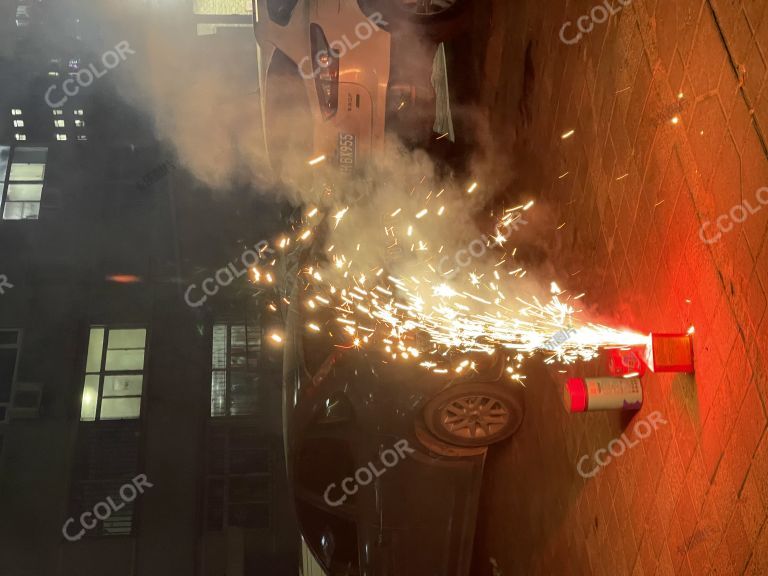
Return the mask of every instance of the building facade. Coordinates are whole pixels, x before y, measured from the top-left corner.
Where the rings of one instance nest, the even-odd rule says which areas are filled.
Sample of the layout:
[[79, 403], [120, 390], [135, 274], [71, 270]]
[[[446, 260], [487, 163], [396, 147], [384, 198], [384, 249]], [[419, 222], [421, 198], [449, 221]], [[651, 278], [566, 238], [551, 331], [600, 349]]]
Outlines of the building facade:
[[[87, 66], [91, 55], [73, 39], [67, 50], [46, 52], [35, 17], [45, 13], [43, 4], [35, 8], [27, 25], [15, 27], [19, 43], [0, 62], [0, 83], [13, 80], [15, 86], [0, 97], [0, 425], [0, 574], [31, 576], [178, 575], [233, 576], [298, 574], [301, 553], [285, 478], [282, 436], [280, 350], [269, 345], [263, 335], [278, 321], [269, 308], [269, 295], [256, 293], [244, 269], [203, 302], [189, 297], [191, 287], [201, 285], [260, 241], [274, 237], [280, 228], [280, 213], [246, 187], [215, 195], [188, 175], [169, 150], [154, 138], [150, 121], [118, 99], [107, 77], [55, 107], [46, 102], [46, 91]], [[14, 7], [0, 16], [13, 30]]]

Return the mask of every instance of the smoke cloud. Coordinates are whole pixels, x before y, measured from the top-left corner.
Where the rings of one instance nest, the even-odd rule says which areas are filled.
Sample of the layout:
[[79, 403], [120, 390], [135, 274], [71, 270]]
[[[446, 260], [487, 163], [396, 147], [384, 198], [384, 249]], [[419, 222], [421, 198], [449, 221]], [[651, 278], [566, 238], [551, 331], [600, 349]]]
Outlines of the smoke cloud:
[[[328, 214], [329, 231], [322, 248], [334, 246], [333, 254], [344, 254], [344, 262], [329, 262], [327, 272], [341, 276], [352, 271], [371, 275], [385, 267], [388, 274], [443, 280], [437, 270], [441, 257], [452, 256], [479, 238], [492, 235], [505, 207], [527, 202], [532, 195], [515, 190], [515, 172], [509, 157], [514, 141], [505, 142], [503, 149], [495, 146], [483, 114], [475, 109], [459, 109], [460, 113], [472, 118], [473, 135], [465, 139], [475, 144], [468, 170], [459, 174], [436, 163], [424, 152], [405, 145], [392, 135], [365, 174], [355, 179], [341, 177], [327, 162], [309, 166], [312, 155], [313, 124], [301, 78], [292, 63], [276, 59], [274, 65], [285, 69], [271, 78], [265, 119], [270, 137], [270, 160], [266, 153], [258, 80], [257, 43], [252, 34], [237, 34], [225, 39], [196, 37], [190, 21], [175, 10], [159, 11], [148, 20], [144, 12], [118, 2], [101, 6], [104, 23], [111, 23], [127, 34], [136, 53], [118, 72], [119, 93], [130, 103], [150, 114], [159, 138], [173, 145], [180, 162], [192, 175], [210, 187], [223, 191], [234, 185], [246, 183], [255, 191], [277, 191], [295, 205], [316, 206]], [[490, 279], [495, 271], [515, 268], [510, 252], [519, 237], [528, 245], [543, 248], [537, 219], [544, 211], [537, 206], [526, 219], [530, 223], [520, 228], [503, 247], [491, 247], [450, 282], [455, 289], [471, 289], [471, 272]], [[395, 63], [403, 73], [425, 73], [428, 80], [434, 47], [412, 36], [406, 55]], [[512, 292], [547, 298], [548, 288], [529, 276], [501, 283]], [[535, 267], [548, 267], [545, 257], [529, 262]], [[479, 183], [471, 194], [467, 192], [472, 180]], [[498, 269], [497, 264], [506, 257], [508, 265]], [[338, 224], [332, 216], [344, 211]]]

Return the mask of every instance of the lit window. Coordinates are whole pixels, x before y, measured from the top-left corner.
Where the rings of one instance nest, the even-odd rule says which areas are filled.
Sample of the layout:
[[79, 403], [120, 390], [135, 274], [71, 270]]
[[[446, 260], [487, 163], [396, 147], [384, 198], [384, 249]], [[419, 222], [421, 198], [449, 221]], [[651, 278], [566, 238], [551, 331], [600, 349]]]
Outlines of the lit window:
[[13, 109], [12, 108], [11, 113], [14, 116], [18, 116], [22, 115], [22, 110], [20, 109]]
[[83, 116], [83, 110], [81, 109], [75, 109], [73, 112], [74, 115], [79, 116]]
[[59, 141], [65, 141], [67, 140], [67, 136], [66, 134], [56, 133], [56, 140]]
[[77, 140], [80, 141], [87, 141], [87, 136], [84, 134], [78, 134], [77, 136]]
[[84, 121], [82, 120], [76, 119], [74, 122], [76, 127], [84, 127], [85, 125]]
[[57, 77], [59, 76], [59, 72], [55, 71], [50, 71], [49, 70], [48, 75], [52, 77]]
[[14, 136], [17, 141], [26, 141], [26, 135], [22, 133], [15, 133]]
[[63, 111], [60, 109], [53, 109], [52, 112], [54, 116], [59, 116], [63, 114]]
[[113, 329], [98, 327], [90, 330], [81, 407], [81, 421], [135, 419], [140, 417], [143, 387], [146, 341], [146, 329]]
[[47, 156], [47, 148], [16, 148], [10, 158], [10, 173], [4, 187], [3, 220], [33, 220], [38, 218], [44, 182]]
[[54, 126], [57, 127], [62, 128], [60, 127], [65, 127], [65, 120], [61, 119], [55, 119], [54, 122]]
[[231, 0], [227, 2], [222, 2], [219, 0], [193, 0], [193, 13], [197, 15], [253, 15], [252, 3], [248, 0]]
[[253, 325], [216, 323], [213, 328], [211, 392], [211, 417], [250, 415], [257, 413], [259, 405], [259, 377], [257, 371], [261, 349], [262, 332], [260, 327]]
[[16, 127], [24, 127], [24, 121], [19, 119], [20, 120], [13, 120], [13, 126]]

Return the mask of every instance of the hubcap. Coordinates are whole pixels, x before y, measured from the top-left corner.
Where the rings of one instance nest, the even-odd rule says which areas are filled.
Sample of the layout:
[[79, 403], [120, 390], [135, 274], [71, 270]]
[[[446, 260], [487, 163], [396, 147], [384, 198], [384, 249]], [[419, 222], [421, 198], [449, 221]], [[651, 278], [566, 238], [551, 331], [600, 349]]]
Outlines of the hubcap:
[[504, 404], [498, 400], [487, 396], [468, 396], [454, 400], [441, 409], [440, 416], [440, 421], [445, 430], [458, 437], [472, 439], [491, 437], [503, 430], [508, 424], [510, 417], [510, 413]]
[[455, 5], [460, 0], [400, 0], [402, 8], [417, 15], [435, 15], [446, 11]]

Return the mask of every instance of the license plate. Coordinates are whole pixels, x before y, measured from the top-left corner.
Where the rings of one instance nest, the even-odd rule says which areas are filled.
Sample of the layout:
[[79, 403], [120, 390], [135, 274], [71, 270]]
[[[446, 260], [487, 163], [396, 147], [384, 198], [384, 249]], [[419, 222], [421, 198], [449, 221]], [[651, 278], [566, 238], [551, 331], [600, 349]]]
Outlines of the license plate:
[[339, 133], [338, 150], [338, 161], [340, 171], [344, 173], [351, 173], [354, 171], [356, 158], [356, 136], [351, 134]]

